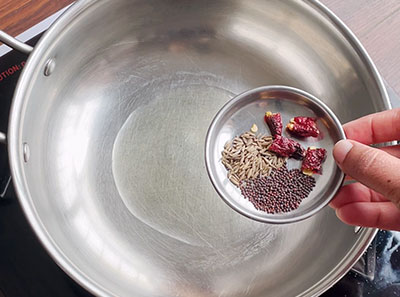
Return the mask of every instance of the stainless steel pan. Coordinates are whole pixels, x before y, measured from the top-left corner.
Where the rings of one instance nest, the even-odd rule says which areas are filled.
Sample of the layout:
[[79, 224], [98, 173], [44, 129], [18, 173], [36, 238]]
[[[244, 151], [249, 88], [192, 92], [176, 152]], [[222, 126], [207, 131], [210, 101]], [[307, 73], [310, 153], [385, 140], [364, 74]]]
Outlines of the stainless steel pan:
[[[13, 179], [23, 208], [35, 232], [58, 264], [83, 286], [99, 296], [316, 296], [336, 282], [357, 260], [375, 234], [375, 230], [363, 229], [356, 234], [354, 228], [340, 223], [329, 208], [301, 223], [275, 226], [254, 222], [234, 212], [221, 201], [207, 177], [203, 155], [205, 135], [211, 120], [220, 107], [235, 94], [263, 85], [278, 84], [300, 88], [320, 98], [345, 122], [363, 115], [391, 107], [381, 79], [366, 53], [350, 31], [330, 12], [316, 1], [262, 0], [178, 0], [81, 0], [69, 9], [45, 34], [30, 55], [16, 90], [8, 133], [8, 143]], [[31, 49], [21, 46], [27, 53]]]

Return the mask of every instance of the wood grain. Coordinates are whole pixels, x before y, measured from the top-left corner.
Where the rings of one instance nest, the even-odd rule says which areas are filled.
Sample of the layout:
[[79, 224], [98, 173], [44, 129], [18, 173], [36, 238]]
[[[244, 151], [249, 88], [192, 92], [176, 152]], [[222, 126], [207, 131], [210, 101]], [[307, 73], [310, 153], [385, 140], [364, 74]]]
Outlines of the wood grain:
[[0, 0], [0, 30], [3, 30], [7, 33], [14, 36], [24, 31], [28, 28], [39, 22], [52, 14], [62, 8], [73, 2], [73, 0]]
[[[393, 87], [398, 94], [400, 94], [400, 0], [320, 0], [342, 19], [353, 31], [363, 44], [377, 66], [378, 69], [389, 85]], [[3, 30], [12, 35], [17, 35], [38, 22], [65, 6], [73, 2], [73, 0], [0, 0], [0, 30]]]

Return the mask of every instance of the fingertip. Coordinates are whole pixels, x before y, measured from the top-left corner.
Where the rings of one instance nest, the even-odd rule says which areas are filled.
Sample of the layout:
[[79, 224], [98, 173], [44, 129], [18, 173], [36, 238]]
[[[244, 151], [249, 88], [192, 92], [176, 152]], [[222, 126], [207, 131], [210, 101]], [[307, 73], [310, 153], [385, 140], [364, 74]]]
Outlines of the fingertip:
[[341, 208], [337, 208], [335, 211], [336, 215], [339, 219], [345, 223], [347, 223], [345, 219], [347, 218], [343, 217], [343, 213]]
[[341, 140], [335, 144], [333, 151], [333, 155], [337, 163], [340, 164], [344, 161], [347, 155], [353, 147], [353, 144], [348, 140]]
[[393, 203], [389, 202], [354, 202], [356, 203], [347, 204], [337, 209], [336, 212], [337, 217], [343, 222], [349, 225], [356, 226], [370, 227], [383, 229], [388, 230], [400, 230], [400, 211]]
[[349, 204], [339, 208], [335, 210], [337, 218], [347, 225], [356, 226], [370, 226], [368, 220], [363, 219], [363, 214], [359, 215], [353, 211], [358, 207], [358, 203], [353, 203], [355, 204]]

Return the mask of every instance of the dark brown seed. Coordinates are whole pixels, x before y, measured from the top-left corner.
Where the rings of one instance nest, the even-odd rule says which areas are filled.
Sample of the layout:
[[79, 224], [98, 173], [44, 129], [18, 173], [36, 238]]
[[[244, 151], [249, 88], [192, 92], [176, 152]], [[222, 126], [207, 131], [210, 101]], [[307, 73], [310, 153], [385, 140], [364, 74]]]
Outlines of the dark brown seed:
[[302, 200], [308, 197], [316, 182], [312, 176], [306, 176], [298, 169], [288, 170], [286, 164], [279, 169], [273, 171], [269, 177], [259, 178], [251, 180], [241, 181], [240, 188], [243, 196], [247, 199], [254, 205], [256, 209], [264, 211], [268, 213], [274, 213], [289, 212], [298, 208]]

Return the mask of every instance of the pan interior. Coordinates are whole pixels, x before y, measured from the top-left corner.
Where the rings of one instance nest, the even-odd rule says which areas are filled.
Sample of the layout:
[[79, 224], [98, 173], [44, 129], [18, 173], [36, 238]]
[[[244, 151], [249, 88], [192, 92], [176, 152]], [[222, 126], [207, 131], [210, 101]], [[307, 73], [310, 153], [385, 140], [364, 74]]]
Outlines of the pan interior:
[[[320, 286], [327, 275], [332, 279], [341, 271], [336, 267], [356, 246], [368, 240], [368, 231], [355, 234], [353, 228], [340, 223], [329, 208], [300, 223], [276, 226], [254, 222], [236, 213], [223, 203], [209, 181], [204, 163], [204, 140], [210, 123], [217, 112], [230, 98], [246, 90], [265, 85], [286, 85], [300, 88], [322, 99], [344, 122], [385, 107], [376, 82], [362, 60], [341, 33], [321, 12], [307, 1], [172, 1], [142, 1], [104, 0], [93, 2], [87, 9], [58, 25], [45, 39], [53, 45], [36, 53], [24, 75], [32, 75], [26, 94], [19, 139], [30, 146], [31, 158], [23, 167], [30, 205], [39, 219], [30, 218], [33, 224], [39, 224], [72, 266], [66, 268], [84, 283], [91, 283], [105, 295], [126, 296], [302, 296], [314, 285]], [[57, 67], [48, 78], [43, 75], [42, 68], [49, 57], [54, 58]]]

